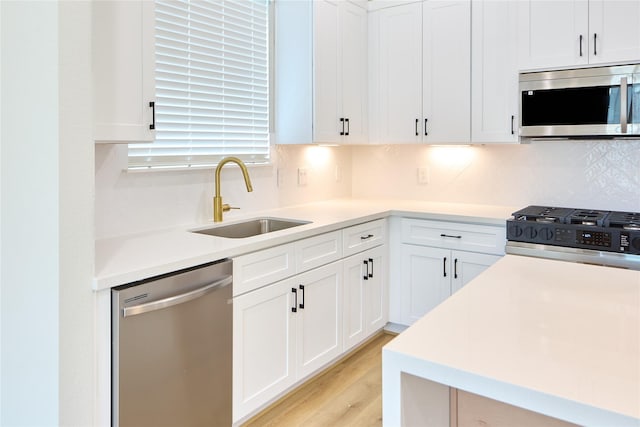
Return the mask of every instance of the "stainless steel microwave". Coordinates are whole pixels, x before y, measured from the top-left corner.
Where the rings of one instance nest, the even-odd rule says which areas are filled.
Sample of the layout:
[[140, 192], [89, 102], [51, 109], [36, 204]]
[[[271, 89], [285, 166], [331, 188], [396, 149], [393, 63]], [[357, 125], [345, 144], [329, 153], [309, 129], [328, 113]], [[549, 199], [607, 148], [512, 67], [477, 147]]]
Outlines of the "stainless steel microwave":
[[640, 136], [640, 64], [630, 65], [525, 73], [520, 73], [519, 86], [519, 133], [522, 138], [545, 138], [600, 137], [611, 138]]

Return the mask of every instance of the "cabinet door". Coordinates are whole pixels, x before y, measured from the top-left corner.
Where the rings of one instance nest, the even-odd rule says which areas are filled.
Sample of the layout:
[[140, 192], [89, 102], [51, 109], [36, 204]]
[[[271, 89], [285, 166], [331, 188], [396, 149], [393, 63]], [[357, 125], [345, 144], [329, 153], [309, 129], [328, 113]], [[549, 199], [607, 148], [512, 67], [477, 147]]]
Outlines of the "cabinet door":
[[342, 126], [339, 119], [342, 115], [341, 101], [342, 97], [341, 88], [341, 52], [342, 48], [339, 42], [338, 11], [338, 5], [336, 1], [320, 0], [313, 2], [314, 12], [314, 69], [313, 73], [314, 85], [314, 121], [313, 126], [314, 142], [331, 143], [337, 143], [341, 141], [341, 134]]
[[539, 0], [524, 0], [517, 2], [518, 12], [518, 23], [519, 33], [518, 37], [519, 65], [520, 69], [531, 69], [560, 67], [587, 64], [589, 48], [588, 25], [588, 0], [545, 1]]
[[402, 260], [401, 281], [404, 287], [402, 295], [403, 323], [409, 325], [413, 323], [450, 296], [450, 278], [451, 272], [450, 265], [451, 251], [443, 249], [410, 245], [404, 244], [401, 249], [402, 253]]
[[589, 47], [590, 64], [603, 63], [637, 61], [640, 57], [640, 2], [624, 0], [589, 0]]
[[367, 263], [367, 279], [363, 280], [364, 284], [364, 294], [365, 298], [364, 305], [364, 312], [366, 336], [370, 335], [374, 332], [384, 327], [388, 320], [388, 288], [387, 283], [385, 247], [381, 246], [371, 250], [363, 254]]
[[368, 262], [365, 254], [358, 254], [343, 260], [343, 277], [344, 281], [343, 288], [343, 350], [346, 351], [353, 347], [363, 340], [366, 336], [365, 311], [365, 287], [366, 283], [363, 278], [367, 271]]
[[336, 262], [307, 272], [297, 276], [298, 290], [298, 306], [296, 323], [297, 349], [297, 378], [301, 379], [309, 375], [329, 362], [340, 354], [342, 350], [342, 262]]
[[451, 257], [452, 261], [451, 294], [456, 292], [498, 260], [501, 258], [498, 256], [485, 254], [460, 251], [452, 251]]
[[155, 70], [154, 45], [155, 41], [154, 2], [136, 0], [134, 1], [100, 1], [92, 3], [93, 25], [92, 35], [94, 139], [98, 142], [139, 142], [154, 141], [156, 131], [149, 126], [153, 123], [153, 111], [149, 103], [155, 100]]
[[517, 35], [516, 20], [516, 2], [500, 0], [481, 0], [472, 2], [472, 69], [471, 91], [472, 109], [471, 140], [475, 143], [509, 143], [518, 142], [517, 122], [518, 98], [518, 74], [516, 40]]
[[438, 143], [470, 143], [470, 132], [471, 108], [470, 103], [471, 11], [470, 0], [463, 1], [427, 1], [423, 3], [423, 115], [419, 128], [425, 142]]
[[367, 127], [368, 121], [367, 114], [367, 91], [368, 81], [367, 50], [367, 11], [349, 2], [343, 1], [339, 3], [339, 31], [341, 43], [341, 67], [342, 117], [345, 121], [345, 133], [343, 143], [354, 143], [359, 144], [367, 142]]
[[292, 312], [295, 298], [292, 289], [297, 287], [297, 282], [291, 278], [234, 298], [233, 305], [233, 420], [236, 421], [285, 390], [295, 382], [295, 327], [296, 313]]
[[385, 247], [381, 246], [353, 256], [343, 260], [344, 281], [343, 290], [343, 333], [344, 351], [348, 350], [361, 342], [376, 331], [384, 327], [388, 319], [388, 295], [386, 279], [386, 259], [384, 255]]
[[369, 42], [370, 68], [370, 138], [372, 142], [385, 143], [414, 143], [422, 141], [421, 131], [422, 105], [422, 3], [418, 2], [371, 12], [369, 18], [370, 38]]

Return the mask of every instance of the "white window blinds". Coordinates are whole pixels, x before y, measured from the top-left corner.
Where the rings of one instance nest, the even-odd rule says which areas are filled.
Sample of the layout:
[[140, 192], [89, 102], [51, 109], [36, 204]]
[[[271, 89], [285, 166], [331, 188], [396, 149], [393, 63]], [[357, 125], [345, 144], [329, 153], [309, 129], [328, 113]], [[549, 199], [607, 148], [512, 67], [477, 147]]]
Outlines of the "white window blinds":
[[225, 156], [234, 155], [249, 163], [263, 163], [269, 160], [269, 35], [268, 0], [156, 0], [156, 141], [150, 144], [129, 144], [129, 168], [213, 165]]

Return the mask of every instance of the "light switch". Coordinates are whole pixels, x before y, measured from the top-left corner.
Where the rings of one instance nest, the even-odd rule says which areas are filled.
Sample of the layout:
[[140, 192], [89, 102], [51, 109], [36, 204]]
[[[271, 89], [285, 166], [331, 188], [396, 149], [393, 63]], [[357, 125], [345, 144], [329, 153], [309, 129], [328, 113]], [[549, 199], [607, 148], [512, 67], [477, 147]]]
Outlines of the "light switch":
[[425, 185], [429, 183], [429, 169], [426, 167], [419, 167], [417, 170], [417, 180], [418, 184], [420, 184]]
[[307, 184], [308, 176], [308, 172], [307, 168], [298, 168], [298, 186], [306, 186]]

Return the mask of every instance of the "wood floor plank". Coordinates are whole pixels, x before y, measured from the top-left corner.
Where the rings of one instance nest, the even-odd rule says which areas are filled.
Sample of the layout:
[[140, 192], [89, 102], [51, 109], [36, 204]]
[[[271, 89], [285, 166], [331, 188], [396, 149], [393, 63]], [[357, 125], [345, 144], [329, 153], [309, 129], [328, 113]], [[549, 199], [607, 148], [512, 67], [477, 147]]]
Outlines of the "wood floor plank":
[[381, 426], [382, 405], [381, 400], [381, 348], [395, 336], [387, 334], [380, 334], [347, 358], [339, 362], [327, 371], [305, 383], [281, 400], [247, 422], [242, 427], [290, 427], [297, 426], [314, 427], [337, 426]]

